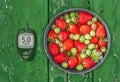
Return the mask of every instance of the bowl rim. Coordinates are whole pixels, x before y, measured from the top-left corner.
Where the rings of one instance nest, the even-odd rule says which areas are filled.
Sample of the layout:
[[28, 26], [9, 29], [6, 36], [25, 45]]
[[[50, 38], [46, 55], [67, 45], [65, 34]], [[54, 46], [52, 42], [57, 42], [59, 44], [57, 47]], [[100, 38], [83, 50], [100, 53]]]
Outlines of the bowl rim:
[[[46, 28], [44, 34], [44, 49], [46, 54], [49, 59], [55, 66], [61, 70], [63, 70], [65, 72], [72, 74], [82, 74], [90, 72], [94, 70], [100, 66], [103, 62], [103, 60], [104, 62], [106, 58], [107, 58], [109, 50], [110, 50], [110, 40], [111, 42], [110, 33], [108, 27], [101, 17], [95, 13], [89, 10], [81, 8], [73, 8], [65, 10], [61, 12], [60, 12], [53, 17], [49, 22], [49, 23]], [[55, 21], [55, 19], [61, 16], [62, 16], [67, 13], [74, 12], [76, 11], [78, 12], [82, 11], [87, 12], [91, 14], [93, 14], [91, 15], [97, 17], [98, 20], [104, 25], [105, 29], [106, 29], [108, 42], [107, 46], [107, 50], [104, 54], [104, 55], [103, 59], [99, 62], [93, 67], [89, 69], [81, 70], [83, 71], [78, 71], [74, 69], [68, 69], [70, 68], [66, 69], [65, 69], [55, 62], [54, 63], [53, 58], [49, 51], [48, 46], [48, 40], [46, 39], [48, 39], [47, 35], [48, 37], [48, 33], [51, 28], [51, 26]]]

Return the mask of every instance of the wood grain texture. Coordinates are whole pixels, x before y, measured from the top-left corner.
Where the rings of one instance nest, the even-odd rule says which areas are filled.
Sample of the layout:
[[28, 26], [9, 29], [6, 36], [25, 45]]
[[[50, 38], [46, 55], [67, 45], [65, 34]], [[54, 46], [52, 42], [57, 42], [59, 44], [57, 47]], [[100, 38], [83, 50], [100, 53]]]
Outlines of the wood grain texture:
[[69, 0], [69, 8], [80, 8], [89, 9], [90, 6], [89, 1], [90, 0]]
[[8, 1], [4, 0], [6, 1], [0, 0], [0, 81], [5, 82], [9, 82], [10, 80], [10, 73], [11, 75], [10, 71], [11, 73], [10, 66], [11, 68], [10, 63], [11, 55], [10, 53], [11, 49], [11, 45], [12, 46], [10, 42], [11, 42], [11, 37], [10, 39], [11, 32], [10, 34], [11, 28], [10, 30], [11, 24], [11, 18], [10, 20], [11, 16], [11, 11], [12, 13], [11, 8], [11, 1]]
[[[44, 32], [47, 22], [48, 17], [47, 16], [47, 1], [33, 0], [9, 0], [11, 3], [10, 7], [12, 10], [10, 14], [11, 15], [12, 13], [12, 17], [7, 18], [6, 20], [10, 20], [9, 23], [13, 25], [11, 26], [3, 26], [5, 30], [0, 33], [5, 35], [4, 39], [2, 36], [2, 38], [4, 41], [2, 44], [6, 44], [5, 47], [7, 46], [8, 41], [11, 40], [10, 44], [12, 44], [10, 50], [8, 50], [5, 48], [3, 53], [5, 55], [2, 57], [0, 57], [2, 59], [1, 64], [2, 62], [1, 67], [4, 67], [4, 69], [8, 70], [7, 77], [5, 77], [2, 79], [6, 78], [6, 81], [0, 79], [1, 82], [35, 82], [48, 82], [48, 76], [47, 59], [46, 55], [44, 51], [43, 44], [43, 38]], [[36, 33], [37, 41], [36, 52], [34, 60], [30, 62], [24, 62], [19, 59], [18, 56], [16, 44], [17, 34], [18, 30], [23, 29], [27, 21], [29, 22], [29, 24], [30, 28], [34, 29]], [[7, 13], [3, 14], [9, 16], [9, 12]], [[4, 33], [4, 31], [8, 32], [9, 33]], [[4, 1], [9, 1], [7, 0], [6, 0]], [[8, 38], [10, 37], [11, 39]], [[10, 30], [10, 34], [9, 32]], [[4, 76], [6, 76], [5, 74]], [[9, 28], [11, 29], [8, 29]], [[6, 40], [6, 43], [5, 41]], [[8, 78], [8, 81], [7, 80]]]
[[[62, 11], [67, 9], [68, 7], [68, 1], [66, 0], [49, 0], [49, 9], [48, 7], [49, 11], [48, 17], [49, 15], [49, 21], [57, 14]], [[62, 71], [56, 67], [50, 62], [49, 63], [49, 82], [67, 82], [67, 76], [66, 75], [68, 74], [66, 73], [63, 71]]]
[[[115, 7], [116, 9], [114, 13], [116, 14], [115, 19], [116, 21], [114, 27], [113, 26], [114, 31], [113, 36], [113, 40], [111, 40], [115, 43], [113, 43], [114, 45], [113, 54], [114, 52], [113, 56], [114, 54], [115, 63], [113, 67], [113, 81], [116, 82], [120, 82], [120, 70], [119, 72], [120, 66], [120, 54], [119, 56], [120, 52], [120, 46], [119, 41], [120, 43], [120, 36], [119, 38], [120, 32], [120, 0], [116, 0], [115, 3]], [[111, 48], [112, 48], [112, 47], [111, 46]]]

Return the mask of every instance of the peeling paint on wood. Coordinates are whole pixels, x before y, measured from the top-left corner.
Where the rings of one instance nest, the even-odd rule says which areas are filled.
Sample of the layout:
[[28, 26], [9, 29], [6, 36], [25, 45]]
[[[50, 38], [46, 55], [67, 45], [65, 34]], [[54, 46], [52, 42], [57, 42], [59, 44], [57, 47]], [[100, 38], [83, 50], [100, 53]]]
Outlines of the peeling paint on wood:
[[[66, 0], [49, 0], [49, 21], [51, 19], [57, 14], [61, 11], [62, 11], [68, 8], [68, 1]], [[67, 82], [67, 74], [64, 72], [60, 70], [54, 66], [52, 66], [54, 65], [49, 62], [49, 82]]]

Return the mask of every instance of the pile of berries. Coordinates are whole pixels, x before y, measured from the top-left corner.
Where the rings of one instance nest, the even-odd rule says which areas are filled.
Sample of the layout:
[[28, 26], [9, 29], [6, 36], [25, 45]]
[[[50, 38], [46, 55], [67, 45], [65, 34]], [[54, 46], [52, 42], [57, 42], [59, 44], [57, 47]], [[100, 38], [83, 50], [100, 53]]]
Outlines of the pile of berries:
[[48, 34], [48, 45], [49, 51], [51, 54], [53, 58], [54, 62], [58, 63], [59, 64], [64, 68], [69, 69], [75, 69], [79, 71], [81, 71], [85, 69], [89, 69], [96, 65], [96, 64], [102, 60], [107, 49], [107, 39], [106, 30], [103, 24], [95, 17], [93, 15], [89, 13], [84, 11], [79, 11], [81, 12], [72, 12], [65, 14], [64, 15], [60, 17], [55, 19], [55, 21], [52, 25], [50, 30]]

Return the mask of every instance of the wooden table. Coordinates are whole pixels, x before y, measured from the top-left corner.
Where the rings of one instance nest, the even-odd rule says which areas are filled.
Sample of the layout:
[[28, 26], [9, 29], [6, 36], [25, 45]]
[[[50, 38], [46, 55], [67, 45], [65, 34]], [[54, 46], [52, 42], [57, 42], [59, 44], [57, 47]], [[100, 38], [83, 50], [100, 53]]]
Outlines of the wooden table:
[[[120, 0], [0, 0], [0, 82], [120, 82], [120, 30]], [[50, 19], [53, 18], [57, 13], [70, 8], [84, 8], [92, 11], [96, 13], [100, 16], [101, 16], [108, 26], [111, 36], [111, 46], [110, 50], [109, 55], [105, 61], [100, 67], [95, 70], [91, 72], [86, 74], [80, 75], [69, 74], [62, 71], [55, 67], [48, 59], [46, 55], [43, 46], [44, 48], [43, 41], [43, 37], [45, 29]], [[25, 25], [27, 21], [29, 22], [29, 26], [36, 31], [37, 37], [37, 41], [36, 52], [34, 60], [30, 62], [24, 62], [19, 59], [18, 56], [16, 44], [17, 34], [18, 30], [24, 28]]]

